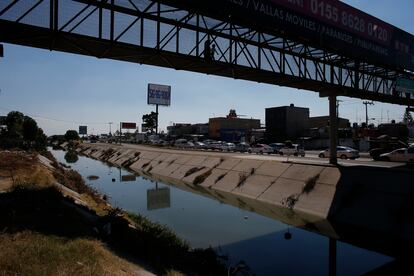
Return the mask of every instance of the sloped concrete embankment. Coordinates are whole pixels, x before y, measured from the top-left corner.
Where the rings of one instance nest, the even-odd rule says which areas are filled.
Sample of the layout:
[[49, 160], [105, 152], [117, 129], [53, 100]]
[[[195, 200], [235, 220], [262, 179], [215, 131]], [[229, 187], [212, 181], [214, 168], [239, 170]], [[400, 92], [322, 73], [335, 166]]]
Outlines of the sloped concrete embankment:
[[331, 237], [343, 239], [355, 244], [369, 248], [375, 248], [379, 246], [378, 240], [383, 241], [377, 251], [395, 254], [395, 248], [400, 248], [405, 242], [414, 240], [414, 180], [414, 170], [407, 168], [390, 169], [370, 167], [340, 167], [309, 165], [239, 158], [230, 156], [199, 153], [187, 153], [141, 147], [98, 145], [81, 145], [77, 151], [90, 157], [130, 169], [138, 173], [167, 182], [187, 190], [282, 221], [291, 225], [303, 227], [320, 232]]
[[119, 166], [126, 167], [136, 172], [152, 176], [193, 191], [203, 193], [219, 199], [225, 196], [227, 201], [233, 201], [234, 205], [242, 205], [248, 202], [260, 202], [265, 204], [295, 211], [299, 213], [323, 219], [327, 218], [339, 177], [339, 170], [333, 167], [321, 166], [311, 166], [299, 164], [276, 162], [278, 161], [249, 160], [232, 157], [205, 155], [201, 152], [197, 154], [176, 153], [169, 151], [163, 152], [149, 148], [144, 150], [125, 147], [100, 145], [81, 145], [78, 151], [87, 156]]

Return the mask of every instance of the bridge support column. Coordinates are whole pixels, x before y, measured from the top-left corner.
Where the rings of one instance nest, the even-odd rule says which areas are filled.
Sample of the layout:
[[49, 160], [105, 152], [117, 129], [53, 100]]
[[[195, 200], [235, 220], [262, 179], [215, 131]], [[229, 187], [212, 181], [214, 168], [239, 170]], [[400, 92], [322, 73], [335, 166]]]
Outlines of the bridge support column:
[[337, 144], [338, 138], [337, 134], [338, 128], [337, 111], [336, 110], [337, 100], [336, 96], [331, 94], [328, 98], [329, 98], [329, 110], [330, 134], [329, 132], [330, 138], [330, 164], [336, 165], [337, 163]]

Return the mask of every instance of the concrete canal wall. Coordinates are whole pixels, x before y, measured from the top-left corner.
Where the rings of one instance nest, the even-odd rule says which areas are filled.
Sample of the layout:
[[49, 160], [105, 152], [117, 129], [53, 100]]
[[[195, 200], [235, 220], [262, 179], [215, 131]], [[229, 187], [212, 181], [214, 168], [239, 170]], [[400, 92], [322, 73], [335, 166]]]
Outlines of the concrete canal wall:
[[119, 166], [127, 167], [135, 172], [161, 178], [175, 183], [180, 182], [190, 187], [204, 188], [213, 191], [224, 192], [286, 208], [323, 218], [327, 217], [333, 199], [340, 174], [337, 168], [326, 166], [312, 166], [274, 161], [268, 161], [249, 159], [241, 159], [232, 157], [205, 155], [201, 152], [189, 154], [168, 151], [164, 152], [147, 148], [143, 150], [124, 147], [109, 147], [105, 145], [89, 145], [82, 145], [79, 151], [88, 156]]
[[340, 235], [326, 219], [337, 224], [350, 225], [368, 231], [372, 231], [389, 234], [395, 239], [413, 239], [414, 227], [414, 216], [412, 212], [414, 205], [414, 171], [406, 168], [398, 169], [391, 169], [361, 166], [347, 167], [335, 167], [328, 165], [311, 165], [265, 160], [240, 158], [236, 156], [203, 152], [189, 152], [130, 145], [123, 146], [106, 144], [81, 144], [77, 151], [87, 156], [129, 169], [140, 174], [171, 183], [185, 189], [204, 194], [227, 203], [257, 212], [270, 217], [276, 217], [296, 226], [313, 224], [318, 230], [334, 237]]

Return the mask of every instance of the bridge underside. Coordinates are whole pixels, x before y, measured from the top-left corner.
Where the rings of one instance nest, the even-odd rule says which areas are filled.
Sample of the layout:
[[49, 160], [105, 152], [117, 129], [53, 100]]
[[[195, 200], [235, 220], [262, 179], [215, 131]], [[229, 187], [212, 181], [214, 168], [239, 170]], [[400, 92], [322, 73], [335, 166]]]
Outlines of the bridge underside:
[[[0, 41], [15, 44], [109, 59], [145, 64], [264, 83], [290, 87], [318, 92], [323, 96], [345, 96], [410, 106], [414, 106], [414, 96], [392, 93], [397, 78], [408, 73], [349, 58], [274, 35], [261, 32], [257, 30], [167, 6], [148, 0], [121, 1], [67, 0], [44, 0], [27, 4], [31, 1], [8, 0], [0, 5]], [[207, 39], [217, 46], [216, 60], [204, 59], [204, 46]]]

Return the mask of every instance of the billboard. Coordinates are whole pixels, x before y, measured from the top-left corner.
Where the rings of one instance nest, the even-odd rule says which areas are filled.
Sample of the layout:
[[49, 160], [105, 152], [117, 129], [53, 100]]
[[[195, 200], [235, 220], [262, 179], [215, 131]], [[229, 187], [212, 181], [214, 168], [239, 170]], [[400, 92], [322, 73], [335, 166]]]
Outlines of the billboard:
[[158, 209], [169, 208], [171, 204], [170, 201], [170, 189], [167, 187], [164, 188], [152, 189], [147, 190], [147, 210], [154, 210]]
[[396, 82], [396, 86], [395, 88], [396, 92], [400, 93], [404, 93], [414, 95], [414, 80], [409, 79], [405, 78], [398, 78]]
[[148, 91], [147, 100], [148, 104], [152, 104], [159, 105], [169, 106], [171, 102], [171, 86], [154, 84], [148, 84]]
[[79, 134], [82, 135], [87, 135], [87, 126], [79, 126]]
[[137, 128], [136, 123], [126, 122], [121, 122], [121, 129], [133, 129], [135, 130]]
[[297, 41], [309, 44], [317, 48], [325, 49], [340, 54], [355, 58], [360, 58], [376, 64], [380, 63], [386, 65], [408, 69], [414, 71], [414, 36], [379, 19], [339, 1], [325, 0], [213, 0], [205, 1], [191, 0], [161, 0], [167, 4], [173, 6], [194, 10], [218, 19], [228, 20], [229, 17], [234, 23], [249, 27], [250, 26]]
[[132, 182], [136, 181], [136, 175], [132, 174], [130, 175], [122, 175], [121, 178], [121, 182]]

